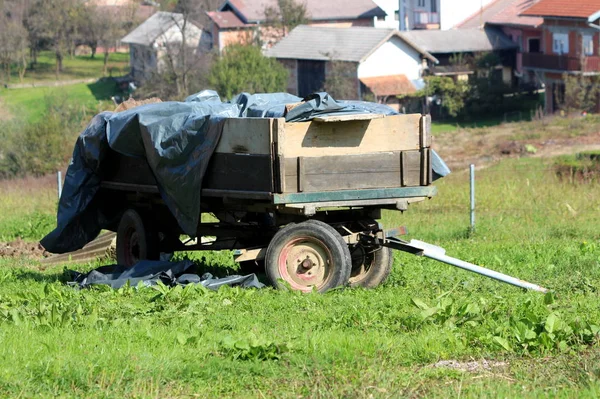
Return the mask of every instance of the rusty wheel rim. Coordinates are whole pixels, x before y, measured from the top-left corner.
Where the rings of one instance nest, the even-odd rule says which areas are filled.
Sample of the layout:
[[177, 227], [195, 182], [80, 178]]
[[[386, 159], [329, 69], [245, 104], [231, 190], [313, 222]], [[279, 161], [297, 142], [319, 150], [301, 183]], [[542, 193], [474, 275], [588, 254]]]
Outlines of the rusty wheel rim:
[[359, 282], [365, 278], [371, 268], [373, 264], [375, 259], [374, 252], [369, 250], [362, 245], [356, 245], [352, 250], [351, 255], [352, 265], [351, 274], [349, 280], [349, 284], [354, 284]]
[[291, 241], [285, 245], [280, 253], [278, 261], [279, 272], [283, 280], [290, 284], [291, 288], [305, 292], [309, 292], [316, 288], [318, 290], [328, 282], [331, 277], [333, 265], [333, 260], [331, 252], [321, 240], [313, 237], [300, 237]]

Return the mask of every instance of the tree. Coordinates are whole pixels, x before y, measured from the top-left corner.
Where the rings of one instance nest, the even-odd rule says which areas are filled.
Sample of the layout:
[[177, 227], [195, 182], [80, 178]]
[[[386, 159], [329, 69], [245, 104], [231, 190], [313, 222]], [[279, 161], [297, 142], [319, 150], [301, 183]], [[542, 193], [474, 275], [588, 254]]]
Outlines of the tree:
[[350, 62], [338, 61], [331, 59], [328, 66], [323, 89], [334, 98], [339, 99], [347, 99], [356, 98], [358, 93], [357, 81], [356, 64]]
[[469, 86], [467, 82], [458, 80], [456, 81], [449, 77], [439, 76], [429, 76], [425, 78], [426, 85], [425, 88], [419, 91], [416, 95], [422, 97], [436, 99], [440, 101], [440, 105], [447, 111], [450, 116], [455, 117], [463, 110], [467, 96], [469, 92]]
[[559, 93], [556, 97], [561, 100], [559, 105], [568, 113], [577, 111], [578, 112], [592, 112], [596, 106], [600, 95], [600, 83], [598, 78], [582, 75], [584, 74], [573, 75], [565, 74], [563, 75], [564, 87], [564, 93]]
[[275, 59], [265, 57], [258, 46], [234, 44], [225, 48], [223, 53], [214, 63], [209, 74], [209, 82], [222, 96], [229, 98], [240, 92], [246, 91], [252, 93], [282, 91], [287, 87], [288, 71]]
[[12, 66], [16, 65], [19, 78], [22, 82], [27, 68], [28, 48], [27, 33], [21, 22], [10, 19], [3, 13], [0, 17], [0, 66], [2, 66], [2, 73], [6, 82], [10, 81]]
[[307, 23], [309, 19], [306, 4], [297, 2], [294, 0], [277, 0], [277, 6], [270, 6], [265, 9], [265, 18], [267, 29], [260, 40], [269, 46], [277, 42], [287, 35], [294, 28], [299, 25]]
[[72, 50], [78, 30], [78, 19], [83, 13], [85, 5], [78, 0], [34, 0], [25, 19], [25, 25], [29, 33], [33, 48], [37, 50], [40, 46], [40, 42], [47, 42], [55, 53], [56, 63], [56, 72], [57, 78], [63, 67], [62, 65], [65, 54]]

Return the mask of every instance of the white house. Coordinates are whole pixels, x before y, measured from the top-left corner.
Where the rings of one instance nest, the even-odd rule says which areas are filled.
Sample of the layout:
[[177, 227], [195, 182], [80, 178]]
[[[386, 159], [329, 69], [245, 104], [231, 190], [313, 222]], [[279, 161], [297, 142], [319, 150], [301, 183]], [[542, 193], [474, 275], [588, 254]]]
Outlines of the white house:
[[156, 72], [162, 72], [168, 67], [167, 56], [175, 60], [181, 48], [185, 37], [185, 47], [191, 50], [192, 54], [210, 48], [211, 42], [210, 34], [204, 31], [190, 20], [186, 20], [182, 14], [165, 12], [157, 12], [124, 37], [121, 42], [129, 45], [130, 53], [131, 74], [135, 80], [142, 81]]
[[458, 24], [464, 20], [478, 13], [495, 0], [398, 0], [399, 6], [399, 30], [428, 29], [438, 29], [445, 30], [452, 29]]
[[332, 73], [332, 62], [342, 62], [348, 64], [346, 81], [352, 82], [356, 89], [353, 98], [362, 99], [369, 94], [374, 95], [379, 102], [398, 105], [397, 96], [414, 93], [423, 86], [422, 76], [428, 62], [437, 63], [437, 59], [429, 53], [402, 36], [398, 30], [390, 29], [378, 29], [361, 27], [341, 28], [321, 27], [301, 25], [295, 28], [289, 35], [267, 51], [266, 56], [277, 58], [290, 72], [287, 90], [302, 97], [323, 89], [327, 76]]

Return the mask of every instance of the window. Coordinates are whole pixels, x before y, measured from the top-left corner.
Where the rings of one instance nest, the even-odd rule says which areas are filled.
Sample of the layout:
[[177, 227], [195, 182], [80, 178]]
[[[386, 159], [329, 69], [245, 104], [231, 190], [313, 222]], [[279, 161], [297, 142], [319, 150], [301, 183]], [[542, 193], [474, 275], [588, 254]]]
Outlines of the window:
[[377, 21], [385, 21], [385, 17], [383, 16], [377, 16], [376, 19], [377, 17]]
[[554, 33], [553, 36], [553, 52], [557, 54], [568, 54], [569, 52], [569, 39], [568, 34], [564, 33]]
[[539, 38], [531, 38], [529, 39], [528, 52], [531, 53], [539, 53], [541, 45], [540, 40]]
[[437, 0], [431, 0], [431, 6], [430, 10], [432, 13], [436, 13], [437, 11]]
[[394, 15], [394, 19], [395, 21], [399, 21], [399, 10], [395, 10]]
[[583, 40], [583, 51], [584, 55], [589, 56], [595, 55], [594, 54], [594, 49], [593, 36], [589, 35], [583, 35], [582, 42]]
[[424, 8], [425, 6], [425, 0], [418, 0], [417, 5], [419, 7], [420, 7]]

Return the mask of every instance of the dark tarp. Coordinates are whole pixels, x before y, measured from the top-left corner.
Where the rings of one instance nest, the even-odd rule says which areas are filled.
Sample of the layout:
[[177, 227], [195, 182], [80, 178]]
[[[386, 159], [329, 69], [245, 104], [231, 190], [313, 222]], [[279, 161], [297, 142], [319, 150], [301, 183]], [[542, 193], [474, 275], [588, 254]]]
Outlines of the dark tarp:
[[213, 152], [219, 141], [225, 119], [236, 117], [285, 117], [288, 122], [306, 121], [318, 116], [341, 114], [375, 113], [388, 115], [397, 114], [392, 108], [379, 104], [357, 101], [336, 101], [326, 93], [313, 94], [286, 114], [286, 105], [299, 103], [303, 99], [286, 93], [254, 94], [242, 93], [229, 102], [223, 103], [215, 91], [204, 91], [188, 97], [184, 102], [167, 102], [143, 105], [120, 113], [105, 112], [95, 116], [76, 142], [72, 160], [67, 171], [63, 191], [59, 203], [56, 228], [40, 241], [45, 249], [53, 253], [65, 253], [79, 249], [92, 240], [109, 224], [108, 216], [103, 213], [101, 202], [97, 195], [102, 179], [103, 163], [110, 149], [124, 155], [146, 159], [158, 184], [160, 194], [184, 232], [194, 238], [200, 215], [200, 196], [203, 177]]
[[156, 285], [159, 281], [168, 286], [195, 284], [200, 284], [207, 288], [215, 290], [224, 285], [231, 286], [239, 286], [243, 288], [263, 288], [264, 284], [260, 283], [255, 274], [244, 276], [235, 275], [222, 278], [214, 278], [209, 272], [200, 276], [194, 273], [195, 265], [192, 261], [169, 262], [165, 261], [141, 261], [129, 268], [117, 265], [103, 266], [84, 274], [71, 270], [71, 281], [67, 284], [83, 288], [87, 288], [92, 285], [108, 285], [115, 289], [120, 288], [128, 283], [132, 286], [137, 286], [140, 282], [147, 286]]

